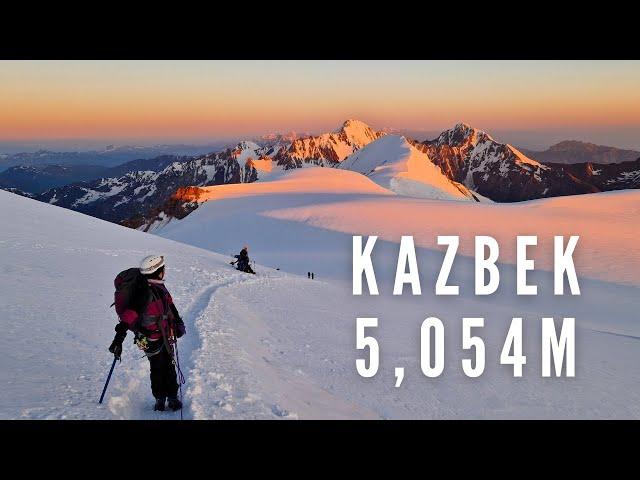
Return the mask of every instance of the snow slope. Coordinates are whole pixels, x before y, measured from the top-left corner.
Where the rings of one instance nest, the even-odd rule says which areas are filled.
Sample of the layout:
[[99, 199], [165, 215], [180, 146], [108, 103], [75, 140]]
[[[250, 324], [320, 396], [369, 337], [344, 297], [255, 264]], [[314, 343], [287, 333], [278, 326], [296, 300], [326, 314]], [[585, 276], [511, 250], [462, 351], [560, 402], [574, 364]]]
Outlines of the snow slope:
[[356, 171], [367, 176], [380, 185], [402, 195], [421, 198], [475, 201], [473, 193], [463, 185], [452, 181], [445, 176], [440, 169], [432, 163], [427, 154], [418, 150], [407, 142], [404, 137], [396, 135], [388, 135], [380, 138], [352, 154], [340, 164], [339, 168]]
[[[234, 271], [226, 257], [119, 226], [81, 214], [0, 191], [3, 208], [0, 212], [0, 308], [3, 313], [3, 334], [0, 338], [3, 360], [0, 366], [0, 418], [37, 419], [179, 419], [179, 413], [153, 412], [148, 376], [148, 362], [134, 346], [131, 333], [124, 344], [123, 362], [116, 366], [103, 406], [97, 403], [113, 357], [106, 349], [113, 339], [116, 316], [109, 306], [113, 299], [113, 279], [118, 272], [137, 263], [149, 252], [164, 253], [167, 258], [167, 284], [187, 325], [187, 334], [179, 343], [182, 368], [188, 380], [184, 388], [186, 418], [217, 418], [227, 416], [247, 418], [291, 418], [311, 416], [338, 418], [376, 416], [373, 412], [322, 390], [306, 377], [296, 374], [289, 364], [275, 363], [282, 354], [269, 347], [276, 342], [260, 317], [219, 317], [235, 310], [231, 295], [238, 293], [237, 286], [244, 282], [264, 285], [267, 290], [278, 284], [290, 290], [300, 279], [264, 269], [258, 278]], [[223, 291], [223, 302], [217, 301]]]
[[[637, 320], [638, 276], [627, 285], [585, 278], [578, 264], [582, 296], [553, 296], [550, 272], [536, 271], [529, 280], [540, 285], [539, 297], [516, 297], [513, 266], [501, 263], [501, 287], [496, 295], [482, 299], [471, 295], [473, 262], [466, 256], [457, 257], [450, 281], [461, 285], [461, 297], [434, 297], [432, 287], [443, 253], [423, 246], [417, 250], [424, 295], [391, 296], [397, 243], [383, 239], [403, 214], [418, 228], [442, 215], [462, 215], [458, 208], [464, 206], [467, 220], [478, 215], [494, 228], [508, 231], [513, 217], [501, 217], [495, 205], [401, 198], [357, 173], [326, 168], [324, 181], [307, 169], [298, 171], [315, 191], [300, 191], [282, 175], [280, 188], [259, 184], [218, 187], [218, 193], [183, 220], [170, 222], [159, 234], [231, 254], [247, 241], [259, 275], [240, 274], [228, 265], [228, 257], [0, 191], [0, 286], [4, 333], [0, 340], [4, 358], [0, 368], [0, 418], [179, 418], [178, 413], [152, 413], [147, 362], [127, 339], [122, 363], [117, 366], [103, 407], [96, 404], [111, 361], [107, 348], [113, 337], [112, 280], [117, 272], [136, 263], [144, 255], [157, 252], [167, 255], [167, 284], [187, 325], [187, 336], [180, 340], [180, 359], [188, 383], [184, 386], [185, 418], [640, 418], [640, 330]], [[576, 379], [541, 379], [539, 317], [551, 314], [576, 316]], [[380, 297], [351, 296], [351, 234], [339, 230], [331, 206], [344, 210], [353, 231], [364, 227], [382, 236], [373, 255], [381, 293]], [[437, 379], [428, 379], [420, 372], [419, 325], [429, 315], [439, 316], [446, 324], [445, 374]], [[471, 314], [487, 318], [482, 334], [487, 347], [487, 366], [482, 378], [470, 379], [461, 371], [460, 317]], [[363, 379], [356, 374], [355, 317], [376, 314], [381, 322], [375, 334], [381, 346], [381, 368], [373, 379]], [[497, 363], [511, 317], [517, 314], [524, 318], [526, 364], [523, 378], [513, 379], [510, 368]], [[609, 240], [611, 262], [615, 266], [630, 255], [617, 245], [617, 228], [627, 223], [604, 202], [600, 209], [586, 210], [584, 217], [615, 229]], [[576, 222], [575, 211], [564, 206], [546, 207], [548, 201], [502, 206], [518, 215], [539, 210], [557, 224]], [[634, 191], [580, 197], [596, 199], [616, 198], [615, 207], [633, 215], [639, 203]], [[394, 388], [395, 366], [406, 367], [402, 387]], [[318, 280], [307, 280], [306, 271], [317, 272]], [[277, 211], [289, 216], [296, 207], [295, 218], [278, 218]], [[263, 263], [281, 267], [281, 271], [268, 269]], [[385, 210], [386, 201], [400, 210]], [[357, 210], [364, 223], [355, 223]]]

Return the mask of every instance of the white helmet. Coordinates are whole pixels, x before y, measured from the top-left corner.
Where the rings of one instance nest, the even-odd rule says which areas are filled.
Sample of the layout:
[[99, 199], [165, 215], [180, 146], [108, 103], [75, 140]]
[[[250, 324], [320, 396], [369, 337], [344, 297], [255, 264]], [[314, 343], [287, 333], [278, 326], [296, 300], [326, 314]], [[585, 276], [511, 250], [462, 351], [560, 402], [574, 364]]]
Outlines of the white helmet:
[[149, 255], [143, 259], [140, 265], [140, 272], [145, 275], [153, 274], [157, 270], [165, 265], [164, 256], [160, 255]]

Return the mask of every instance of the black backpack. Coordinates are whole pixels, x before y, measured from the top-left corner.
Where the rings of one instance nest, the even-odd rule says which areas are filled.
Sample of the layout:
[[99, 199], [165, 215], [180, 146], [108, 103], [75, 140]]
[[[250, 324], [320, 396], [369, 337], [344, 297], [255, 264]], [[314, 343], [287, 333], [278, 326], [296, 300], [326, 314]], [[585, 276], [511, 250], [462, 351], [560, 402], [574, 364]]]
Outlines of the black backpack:
[[113, 304], [120, 319], [125, 310], [133, 310], [141, 314], [148, 302], [149, 296], [149, 285], [145, 276], [140, 272], [139, 268], [130, 268], [119, 273], [114, 280], [115, 293]]

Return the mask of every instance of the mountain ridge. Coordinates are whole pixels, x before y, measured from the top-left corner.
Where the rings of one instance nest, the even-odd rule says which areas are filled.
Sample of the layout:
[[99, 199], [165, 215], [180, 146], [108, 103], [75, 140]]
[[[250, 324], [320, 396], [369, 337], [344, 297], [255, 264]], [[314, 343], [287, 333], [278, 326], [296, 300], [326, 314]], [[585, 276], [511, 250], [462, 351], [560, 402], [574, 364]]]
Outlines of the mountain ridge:
[[277, 165], [286, 170], [311, 165], [329, 167], [335, 166], [353, 153], [369, 143], [386, 134], [376, 131], [361, 120], [349, 119], [332, 132], [300, 138], [293, 140], [288, 147], [280, 150], [274, 159]]
[[589, 162], [610, 164], [631, 161], [640, 158], [640, 151], [633, 150], [601, 145], [577, 140], [565, 140], [550, 146], [547, 150], [539, 151], [527, 149], [522, 150], [546, 163], [559, 163], [568, 164]]
[[[135, 228], [162, 213], [163, 207], [180, 215], [189, 213], [191, 206], [178, 204], [185, 199], [176, 193], [183, 188], [265, 181], [283, 171], [314, 166], [343, 168], [351, 164], [348, 159], [373, 143], [390, 134], [384, 131], [377, 131], [364, 122], [351, 118], [330, 132], [287, 140], [275, 135], [271, 141], [244, 140], [231, 148], [191, 158], [181, 163], [173, 162], [161, 171], [135, 171], [121, 176], [74, 184], [49, 190], [35, 198], [118, 223], [124, 223]], [[447, 180], [438, 184], [449, 186], [450, 181], [462, 195], [502, 202], [509, 202], [630, 188], [640, 188], [639, 166], [632, 162], [616, 167], [606, 164], [593, 164], [588, 167], [565, 168], [561, 165], [541, 162], [509, 144], [499, 142], [486, 132], [460, 121], [453, 127], [442, 132], [432, 140], [418, 141], [404, 137], [408, 145], [424, 155], [424, 161], [436, 165]], [[391, 177], [396, 187], [402, 182], [406, 188], [415, 167], [402, 166], [407, 171], [397, 170]], [[406, 195], [426, 195], [423, 180], [406, 190], [397, 190]], [[389, 170], [391, 158], [380, 158], [378, 167]]]
[[452, 128], [441, 133], [436, 139], [417, 142], [415, 146], [425, 152], [434, 163], [440, 167], [445, 175], [486, 197], [499, 202], [510, 202], [557, 196], [599, 192], [598, 188], [567, 175], [564, 170], [546, 165], [528, 157], [512, 145], [498, 142], [485, 132], [463, 123], [458, 123]]
[[465, 186], [446, 177], [439, 167], [434, 164], [427, 155], [408, 142], [404, 136], [398, 135], [385, 135], [372, 142], [355, 152], [338, 165], [337, 168], [359, 172], [384, 187], [401, 195], [423, 198], [435, 198], [453, 200], [471, 200], [480, 201], [478, 197]]

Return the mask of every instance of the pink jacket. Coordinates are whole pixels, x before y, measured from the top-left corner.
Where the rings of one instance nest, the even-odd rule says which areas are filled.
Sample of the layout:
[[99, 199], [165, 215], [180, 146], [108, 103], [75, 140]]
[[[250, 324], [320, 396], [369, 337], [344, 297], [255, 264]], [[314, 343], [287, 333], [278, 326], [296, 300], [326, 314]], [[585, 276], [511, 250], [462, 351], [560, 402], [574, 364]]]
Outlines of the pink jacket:
[[168, 337], [172, 337], [170, 329], [172, 325], [178, 328], [183, 328], [183, 323], [177, 313], [170, 294], [162, 281], [153, 280], [149, 280], [150, 292], [150, 299], [144, 311], [140, 316], [135, 310], [126, 309], [120, 317], [120, 320], [125, 323], [130, 330], [139, 331], [152, 340], [156, 340], [162, 338], [162, 333], [158, 324], [161, 325]]

